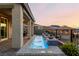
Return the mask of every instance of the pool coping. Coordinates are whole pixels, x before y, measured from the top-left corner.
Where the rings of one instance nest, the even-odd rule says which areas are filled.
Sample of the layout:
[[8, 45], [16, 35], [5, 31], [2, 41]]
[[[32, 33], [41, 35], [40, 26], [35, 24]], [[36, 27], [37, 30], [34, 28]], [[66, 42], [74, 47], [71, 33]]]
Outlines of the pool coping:
[[65, 56], [64, 52], [62, 52], [62, 50], [57, 46], [49, 46], [48, 49], [30, 49], [29, 46], [33, 40], [31, 39], [35, 38], [36, 35], [35, 35], [30, 39], [32, 40], [27, 41], [29, 42], [25, 44], [24, 47], [21, 48], [16, 54], [16, 55], [23, 56]]

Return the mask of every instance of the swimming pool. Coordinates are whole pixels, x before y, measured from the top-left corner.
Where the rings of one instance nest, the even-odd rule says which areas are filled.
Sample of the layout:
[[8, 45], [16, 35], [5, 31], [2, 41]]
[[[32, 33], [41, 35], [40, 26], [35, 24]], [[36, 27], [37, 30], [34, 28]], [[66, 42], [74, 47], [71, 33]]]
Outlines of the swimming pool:
[[35, 49], [47, 49], [48, 47], [48, 45], [44, 37], [42, 36], [36, 36], [33, 40], [30, 46], [30, 48]]

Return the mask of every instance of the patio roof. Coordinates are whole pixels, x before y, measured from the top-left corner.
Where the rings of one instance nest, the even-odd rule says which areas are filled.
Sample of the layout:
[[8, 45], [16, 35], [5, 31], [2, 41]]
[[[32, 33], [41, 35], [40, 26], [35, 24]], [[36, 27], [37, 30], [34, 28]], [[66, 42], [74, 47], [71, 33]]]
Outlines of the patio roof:
[[31, 20], [35, 22], [34, 17], [32, 13], [28, 4], [26, 3], [20, 3], [25, 10], [28, 14], [30, 16]]

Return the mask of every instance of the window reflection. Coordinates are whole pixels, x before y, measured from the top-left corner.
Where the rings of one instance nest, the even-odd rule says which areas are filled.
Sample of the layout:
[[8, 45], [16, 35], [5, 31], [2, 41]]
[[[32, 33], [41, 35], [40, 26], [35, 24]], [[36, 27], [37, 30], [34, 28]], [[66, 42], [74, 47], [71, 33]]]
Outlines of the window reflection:
[[4, 17], [0, 17], [0, 39], [8, 38], [7, 37], [7, 19]]

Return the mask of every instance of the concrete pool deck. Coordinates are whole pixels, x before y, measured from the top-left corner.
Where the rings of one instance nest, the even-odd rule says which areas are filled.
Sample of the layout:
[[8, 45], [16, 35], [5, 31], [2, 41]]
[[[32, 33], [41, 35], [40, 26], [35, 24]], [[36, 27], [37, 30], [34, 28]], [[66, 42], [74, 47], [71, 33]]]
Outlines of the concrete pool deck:
[[31, 40], [35, 38], [35, 35], [29, 42], [16, 53], [16, 55], [25, 56], [65, 56], [65, 55], [58, 46], [49, 46], [48, 49], [33, 49], [29, 48], [30, 45], [33, 40]]

